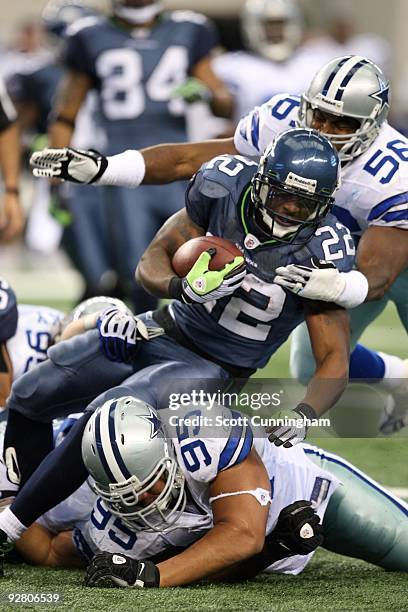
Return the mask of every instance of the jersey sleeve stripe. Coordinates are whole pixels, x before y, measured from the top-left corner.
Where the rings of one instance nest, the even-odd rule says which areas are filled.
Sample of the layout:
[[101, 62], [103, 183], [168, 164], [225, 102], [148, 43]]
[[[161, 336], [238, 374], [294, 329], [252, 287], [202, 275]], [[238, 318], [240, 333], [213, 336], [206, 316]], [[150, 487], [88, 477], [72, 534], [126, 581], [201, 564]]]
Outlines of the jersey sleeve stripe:
[[253, 433], [251, 428], [249, 425], [246, 427], [245, 438], [240, 453], [237, 459], [234, 464], [236, 465], [240, 463], [246, 459], [251, 451], [253, 442]]
[[[229, 437], [225, 446], [223, 450], [220, 455], [218, 466], [218, 472], [228, 467], [241, 442], [243, 431], [243, 426], [239, 424], [235, 424], [231, 429]], [[237, 412], [231, 411], [232, 417], [234, 418], [240, 416]]]
[[380, 217], [391, 209], [398, 205], [404, 204], [408, 204], [408, 193], [406, 192], [391, 197], [381, 202], [372, 208], [368, 216], [368, 221], [371, 221]]
[[388, 222], [401, 221], [408, 220], [408, 209], [393, 212], [389, 212], [384, 215], [379, 219], [375, 219], [378, 221], [384, 221]]

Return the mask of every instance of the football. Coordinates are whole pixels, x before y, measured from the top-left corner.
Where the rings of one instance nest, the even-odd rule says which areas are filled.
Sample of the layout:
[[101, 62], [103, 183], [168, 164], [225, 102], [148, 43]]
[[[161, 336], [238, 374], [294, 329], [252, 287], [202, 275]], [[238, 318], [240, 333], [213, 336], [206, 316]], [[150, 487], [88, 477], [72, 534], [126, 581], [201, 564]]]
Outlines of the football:
[[228, 263], [232, 262], [236, 256], [242, 256], [241, 251], [231, 242], [221, 237], [209, 236], [201, 236], [192, 239], [181, 245], [174, 255], [172, 261], [172, 266], [178, 276], [183, 277], [187, 275], [202, 252], [212, 248], [216, 248], [216, 253], [211, 260], [209, 267], [210, 270], [220, 270]]

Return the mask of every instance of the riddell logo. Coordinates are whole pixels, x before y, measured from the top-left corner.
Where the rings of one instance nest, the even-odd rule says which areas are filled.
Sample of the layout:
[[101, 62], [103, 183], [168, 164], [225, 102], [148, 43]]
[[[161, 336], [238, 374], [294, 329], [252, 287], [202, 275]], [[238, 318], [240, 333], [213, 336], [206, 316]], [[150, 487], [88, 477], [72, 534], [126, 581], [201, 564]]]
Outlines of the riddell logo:
[[336, 110], [336, 112], [341, 112], [343, 109], [343, 102], [338, 100], [334, 100], [327, 97], [320, 93], [319, 92], [316, 97], [322, 107], [324, 106], [329, 107], [332, 109]]

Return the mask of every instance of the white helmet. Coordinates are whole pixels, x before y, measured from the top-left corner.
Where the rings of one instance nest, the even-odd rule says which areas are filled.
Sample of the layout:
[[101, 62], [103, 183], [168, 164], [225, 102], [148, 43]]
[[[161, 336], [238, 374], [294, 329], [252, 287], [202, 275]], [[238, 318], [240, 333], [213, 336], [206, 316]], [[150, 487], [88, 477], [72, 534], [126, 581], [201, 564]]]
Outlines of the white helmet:
[[349, 117], [358, 121], [360, 127], [351, 134], [343, 135], [323, 133], [335, 145], [339, 145], [338, 152], [341, 161], [349, 161], [366, 151], [378, 135], [381, 127], [386, 120], [390, 106], [390, 84], [381, 69], [365, 57], [349, 55], [331, 60], [316, 73], [308, 89], [301, 97], [298, 124], [302, 127], [312, 127], [313, 111], [317, 109], [335, 115]]
[[[151, 406], [134, 397], [128, 396], [106, 401], [91, 417], [84, 431], [82, 442], [82, 455], [84, 463], [94, 482], [90, 484], [95, 491], [106, 503], [112, 513], [120, 517], [123, 522], [134, 530], [169, 531], [185, 508], [186, 500], [184, 475], [178, 465], [171, 442], [165, 438], [158, 415]], [[140, 500], [158, 481], [162, 481], [163, 487], [160, 493], [147, 505], [141, 505]]]
[[287, 60], [293, 53], [301, 41], [303, 30], [300, 12], [296, 0], [245, 0], [241, 14], [241, 29], [248, 48], [267, 59], [278, 62]]

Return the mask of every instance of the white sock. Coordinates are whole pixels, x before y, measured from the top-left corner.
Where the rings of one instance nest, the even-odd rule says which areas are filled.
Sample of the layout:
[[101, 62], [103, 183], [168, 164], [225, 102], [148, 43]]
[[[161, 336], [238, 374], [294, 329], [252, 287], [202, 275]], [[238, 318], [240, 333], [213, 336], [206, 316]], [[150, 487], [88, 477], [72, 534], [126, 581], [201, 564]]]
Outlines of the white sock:
[[11, 508], [6, 508], [0, 515], [0, 527], [8, 536], [12, 541], [18, 540], [26, 530], [28, 528], [24, 525], [23, 525], [10, 509]]
[[378, 353], [383, 360], [385, 365], [385, 370], [384, 377], [381, 382], [381, 387], [390, 392], [400, 386], [404, 379], [406, 379], [408, 375], [408, 370], [406, 362], [399, 357], [379, 352]]

